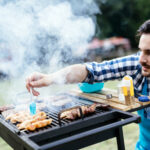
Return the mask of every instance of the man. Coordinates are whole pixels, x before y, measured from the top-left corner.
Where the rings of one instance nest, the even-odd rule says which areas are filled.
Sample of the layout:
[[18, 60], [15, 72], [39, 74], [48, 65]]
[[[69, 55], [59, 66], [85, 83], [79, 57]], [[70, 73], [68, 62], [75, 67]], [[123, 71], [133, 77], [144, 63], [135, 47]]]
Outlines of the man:
[[[70, 83], [87, 82], [92, 83], [97, 82], [101, 82], [122, 78], [126, 75], [130, 75], [133, 79], [134, 87], [137, 92], [142, 94], [145, 95], [150, 95], [150, 20], [149, 20], [145, 22], [141, 26], [138, 31], [138, 34], [140, 38], [139, 42], [139, 46], [140, 52], [134, 55], [132, 55], [120, 58], [114, 59], [110, 61], [105, 61], [101, 63], [91, 62], [93, 63], [82, 64], [78, 64], [67, 67], [57, 72], [48, 75], [39, 73], [35, 73], [31, 75], [31, 76], [27, 78], [26, 85], [27, 88], [30, 92], [30, 88], [37, 88], [45, 86], [48, 86], [52, 84], [56, 84], [60, 82], [65, 83]], [[150, 150], [150, 108], [146, 108], [137, 112], [141, 116], [142, 120], [139, 126], [140, 127], [140, 131], [139, 140], [136, 145], [136, 150]], [[35, 95], [39, 95], [39, 92], [34, 89], [33, 90], [33, 94]]]

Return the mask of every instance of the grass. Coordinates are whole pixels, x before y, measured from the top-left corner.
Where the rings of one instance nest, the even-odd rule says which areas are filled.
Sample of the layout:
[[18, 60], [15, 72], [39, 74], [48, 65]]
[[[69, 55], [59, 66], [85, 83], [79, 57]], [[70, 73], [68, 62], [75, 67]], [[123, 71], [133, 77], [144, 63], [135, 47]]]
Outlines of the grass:
[[[12, 96], [11, 99], [14, 99], [14, 92], [15, 93], [26, 90], [23, 82], [19, 80], [14, 80], [16, 81], [6, 81], [0, 82], [0, 88], [1, 86], [0, 95], [0, 105], [7, 104], [5, 103], [9, 103], [12, 101], [9, 99], [11, 95]], [[133, 123], [123, 127], [123, 129], [125, 144], [126, 150], [134, 150], [135, 145], [137, 140], [138, 140], [138, 133], [139, 135], [138, 125]], [[117, 150], [117, 146], [116, 139], [114, 138], [98, 143], [91, 146], [86, 147], [81, 149], [82, 150]], [[43, 93], [41, 94], [50, 93], [48, 94], [66, 91], [70, 90], [72, 88], [77, 88], [77, 86], [75, 85], [69, 85], [65, 86], [55, 86], [47, 88], [45, 88], [39, 92]], [[0, 139], [0, 149], [5, 150], [12, 150], [12, 149], [1, 137]], [[118, 81], [113, 81], [105, 83], [105, 87], [113, 89], [117, 89], [117, 87]]]

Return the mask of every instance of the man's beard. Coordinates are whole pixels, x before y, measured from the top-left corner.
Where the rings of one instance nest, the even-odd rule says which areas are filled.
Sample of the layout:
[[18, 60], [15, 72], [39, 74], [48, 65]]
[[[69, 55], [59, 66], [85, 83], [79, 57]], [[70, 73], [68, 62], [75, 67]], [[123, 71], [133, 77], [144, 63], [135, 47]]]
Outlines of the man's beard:
[[146, 70], [142, 69], [142, 74], [142, 75], [146, 77], [150, 77], [150, 66], [145, 63], [141, 63], [142, 68], [144, 68], [142, 67], [146, 68]]
[[150, 73], [148, 72], [146, 72], [142, 70], [142, 75], [146, 77], [150, 77]]

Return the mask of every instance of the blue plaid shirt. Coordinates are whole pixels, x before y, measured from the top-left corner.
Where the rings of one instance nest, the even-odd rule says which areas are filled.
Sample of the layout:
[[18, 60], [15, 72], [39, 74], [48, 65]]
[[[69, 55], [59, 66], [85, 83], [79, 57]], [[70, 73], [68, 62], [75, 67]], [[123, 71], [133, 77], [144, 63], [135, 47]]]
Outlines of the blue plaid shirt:
[[[140, 53], [137, 53], [137, 54], [115, 59], [109, 61], [105, 61], [101, 63], [91, 62], [93, 63], [86, 63], [87, 70], [89, 71], [88, 75], [84, 82], [94, 83], [95, 82], [102, 82], [110, 80], [121, 79], [126, 75], [130, 75], [133, 79], [134, 89], [139, 93], [150, 95], [150, 78], [148, 77], [144, 77], [142, 74], [142, 70], [139, 60]], [[139, 140], [136, 146], [135, 150], [150, 150], [150, 107], [143, 109], [138, 111], [138, 113], [141, 117], [142, 120], [139, 126]], [[144, 88], [145, 86], [146, 84], [146, 88]], [[144, 93], [143, 92], [143, 90], [145, 90]]]
[[145, 80], [147, 80], [148, 86], [147, 90], [147, 94], [150, 95], [150, 78], [148, 77], [144, 77], [142, 74], [142, 70], [139, 60], [140, 53], [138, 53], [133, 55], [132, 55], [115, 59], [109, 61], [105, 61], [101, 63], [91, 62], [93, 63], [86, 63], [86, 67], [89, 72], [87, 77], [84, 82], [92, 83], [97, 82], [104, 82], [109, 80], [122, 79], [125, 75], [129, 75], [133, 78], [133, 82], [135, 90], [139, 93], [143, 92], [142, 91], [142, 88], [144, 84]]

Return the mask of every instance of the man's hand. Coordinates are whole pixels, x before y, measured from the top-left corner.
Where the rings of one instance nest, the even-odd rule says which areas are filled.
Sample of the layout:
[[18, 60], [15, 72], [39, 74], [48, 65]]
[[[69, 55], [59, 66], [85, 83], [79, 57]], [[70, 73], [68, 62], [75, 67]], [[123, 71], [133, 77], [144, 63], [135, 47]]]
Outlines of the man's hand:
[[85, 65], [79, 64], [75, 64], [77, 65], [72, 65], [58, 71], [50, 74], [48, 75], [40, 73], [34, 73], [27, 78], [26, 83], [26, 87], [30, 93], [31, 88], [33, 89], [32, 92], [35, 96], [38, 96], [39, 94], [40, 93], [33, 88], [38, 88], [51, 85], [52, 84], [61, 84], [74, 83], [78, 83], [84, 81], [88, 74], [88, 72]]
[[32, 74], [26, 79], [26, 87], [29, 92], [30, 92], [31, 88], [34, 89], [32, 91], [33, 95], [38, 96], [40, 93], [33, 88], [38, 88], [50, 85], [51, 83], [51, 76], [49, 75], [44, 74], [36, 72]]

